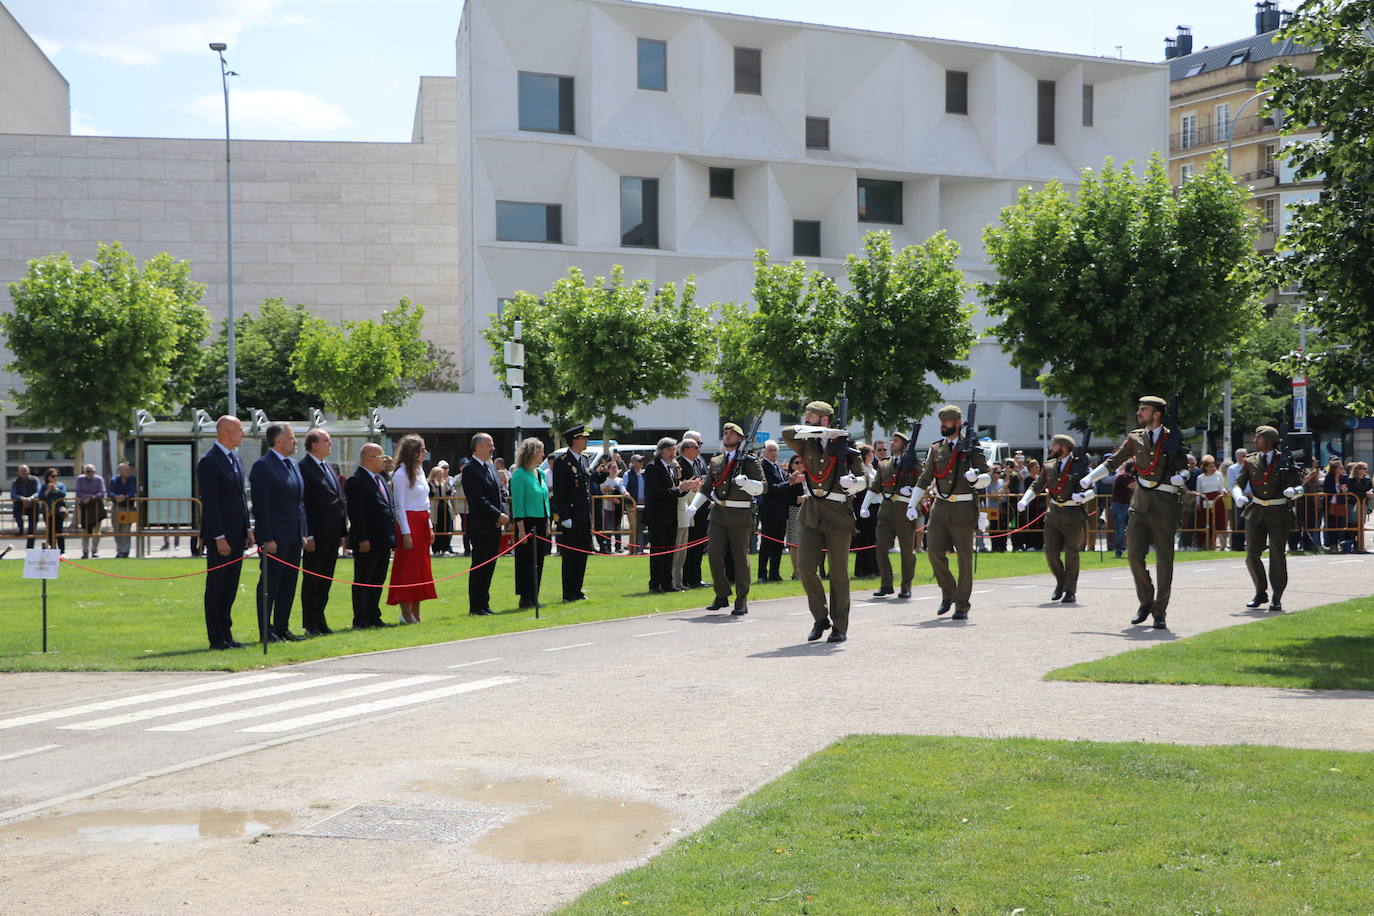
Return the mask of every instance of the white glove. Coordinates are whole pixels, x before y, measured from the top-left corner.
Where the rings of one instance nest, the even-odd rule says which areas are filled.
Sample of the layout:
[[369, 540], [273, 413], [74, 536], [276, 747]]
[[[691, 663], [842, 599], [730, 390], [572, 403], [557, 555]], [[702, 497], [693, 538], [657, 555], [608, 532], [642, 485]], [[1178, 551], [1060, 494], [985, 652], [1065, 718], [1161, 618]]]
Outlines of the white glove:
[[869, 518], [871, 514], [870, 506], [882, 503], [882, 495], [875, 490], [869, 489], [863, 501], [860, 511], [860, 517], [865, 518]]
[[840, 477], [838, 481], [842, 488], [851, 496], [855, 495], [867, 488], [867, 479], [864, 477], [859, 477], [849, 474], [845, 474]]
[[974, 488], [981, 490], [987, 488], [991, 481], [991, 475], [988, 473], [983, 473], [977, 475], [972, 481]]
[[971, 483], [976, 482], [979, 475], [975, 469], [971, 468], [966, 471], [964, 477]]
[[1080, 488], [1084, 490], [1092, 488], [1097, 481], [1105, 477], [1109, 472], [1106, 463], [1104, 462], [1091, 470], [1079, 483]]
[[1301, 495], [1303, 491], [1301, 487], [1294, 486], [1285, 489], [1283, 492], [1284, 496], [1293, 499]]
[[901, 495], [910, 497], [913, 492], [912, 487], [908, 486], [903, 486], [905, 487], [900, 488], [899, 492]]
[[867, 519], [870, 517], [870, 510], [866, 501], [858, 513], [860, 518]]
[[916, 521], [918, 514], [918, 501], [913, 499], [910, 503], [906, 512], [906, 518], [911, 521]]
[[1033, 491], [1028, 490], [1017, 503], [1017, 507], [1018, 511], [1024, 512], [1036, 495]]
[[1186, 478], [1179, 474], [1175, 474], [1170, 479], [1171, 484], [1176, 487], [1182, 487], [1186, 485]]
[[1247, 506], [1250, 501], [1251, 500], [1242, 493], [1238, 495], [1233, 494], [1233, 505], [1236, 510], [1240, 510]]
[[1088, 493], [1081, 491], [1073, 494], [1071, 498], [1073, 502], [1080, 504], [1085, 503], [1089, 497]]
[[742, 473], [733, 478], [733, 482], [738, 488], [742, 489], [752, 496], [758, 496], [763, 492], [764, 486], [763, 481], [755, 480]]
[[573, 523], [571, 519], [565, 519], [561, 521], [561, 526], [565, 529], [570, 529]]
[[694, 516], [701, 506], [706, 503], [708, 498], [706, 493], [698, 490], [694, 495], [686, 510], [690, 518]]
[[848, 429], [814, 426], [796, 426], [793, 433], [794, 438], [803, 439], [811, 439], [815, 438], [826, 439], [834, 439], [848, 434]]

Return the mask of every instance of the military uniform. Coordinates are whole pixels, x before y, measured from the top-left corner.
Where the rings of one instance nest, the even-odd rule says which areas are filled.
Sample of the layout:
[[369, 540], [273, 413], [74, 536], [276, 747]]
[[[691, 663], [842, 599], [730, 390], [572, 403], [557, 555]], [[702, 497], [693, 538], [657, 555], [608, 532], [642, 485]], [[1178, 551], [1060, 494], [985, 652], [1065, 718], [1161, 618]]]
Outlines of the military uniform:
[[[1095, 492], [1082, 493], [1078, 486], [1084, 471], [1075, 472], [1075, 458], [1071, 453], [1066, 457], [1046, 462], [1035, 480], [1030, 483], [1030, 492], [1048, 496], [1044, 527], [1044, 550], [1048, 565], [1058, 584], [1051, 600], [1074, 601], [1080, 566], [1080, 557], [1088, 515], [1086, 508], [1088, 501], [1095, 498]], [[1071, 449], [1075, 446], [1072, 438], [1061, 434], [1053, 439]], [[1079, 500], [1074, 499], [1075, 494], [1080, 496]]]
[[[1186, 448], [1171, 459], [1167, 441], [1169, 434], [1163, 425], [1152, 429], [1143, 428], [1132, 430], [1118, 449], [1098, 467], [1113, 472], [1128, 459], [1133, 459], [1138, 484], [1131, 499], [1126, 535], [1128, 560], [1141, 608], [1135, 620], [1141, 623], [1148, 614], [1153, 614], [1156, 628], [1164, 628], [1171, 592], [1176, 532], [1179, 524], [1184, 488], [1170, 482], [1173, 477], [1186, 470]], [[1157, 586], [1152, 580], [1146, 565], [1147, 554], [1152, 544], [1156, 553]], [[1139, 403], [1164, 409], [1165, 403], [1161, 398], [1145, 397]]]
[[711, 458], [700, 493], [705, 493], [711, 504], [708, 532], [708, 557], [715, 595], [715, 607], [726, 607], [730, 601], [730, 584], [726, 568], [726, 553], [732, 558], [735, 586], [735, 611], [747, 609], [747, 598], [750, 588], [749, 546], [755, 523], [755, 504], [752, 495], [735, 483], [734, 478], [741, 474], [763, 485], [763, 472], [759, 460], [751, 455], [739, 459], [743, 446], [742, 442], [732, 451]]
[[[585, 458], [570, 449], [553, 460], [553, 488], [551, 494], [551, 507], [556, 520], [561, 559], [563, 601], [576, 601], [585, 597], [582, 591], [587, 557], [592, 545], [592, 480]], [[566, 441], [585, 434], [585, 427], [578, 426], [562, 433]], [[570, 527], [563, 524], [571, 519]]]
[[[841, 458], [826, 455], [826, 439], [798, 437], [799, 426], [782, 429], [783, 442], [801, 458], [806, 477], [803, 486], [807, 494], [798, 513], [799, 546], [797, 556], [797, 574], [803, 585], [815, 625], [815, 639], [826, 628], [833, 627], [832, 640], [847, 635], [850, 606], [850, 587], [848, 575], [848, 554], [854, 532], [854, 514], [850, 497], [838, 479], [846, 474], [866, 480], [861, 456], [853, 451]], [[833, 557], [829, 567], [829, 604], [819, 572], [823, 549]], [[833, 410], [822, 402], [812, 402], [805, 410], [833, 416]]]
[[[901, 456], [894, 456], [878, 462], [874, 490], [882, 499], [878, 510], [875, 540], [875, 555], [880, 578], [879, 594], [892, 593], [894, 581], [891, 558], [889, 552], [895, 540], [898, 546], [901, 566], [901, 585], [902, 597], [909, 597], [916, 567], [916, 543], [917, 521], [906, 516], [911, 499], [919, 499], [919, 492], [916, 488], [921, 472], [921, 465], [918, 460], [912, 470], [904, 472], [900, 469]], [[907, 443], [907, 448], [916, 448], [915, 444]]]
[[[1287, 585], [1286, 557], [1287, 539], [1293, 523], [1293, 500], [1283, 492], [1291, 488], [1301, 488], [1301, 472], [1290, 464], [1287, 468], [1280, 468], [1280, 456], [1276, 447], [1279, 441], [1278, 431], [1266, 426], [1257, 429], [1257, 436], [1267, 436], [1276, 446], [1269, 451], [1247, 454], [1238, 473], [1235, 488], [1243, 494], [1248, 484], [1252, 495], [1242, 511], [1245, 527], [1246, 565], [1255, 587], [1255, 597], [1249, 606], [1258, 607], [1267, 597], [1268, 586], [1272, 585], [1271, 610], [1281, 610], [1281, 597]], [[1267, 544], [1269, 551], [1269, 573], [1267, 579], [1261, 555]]]
[[[991, 475], [984, 451], [976, 448], [970, 455], [960, 450], [957, 434], [953, 439], [942, 438], [930, 446], [926, 463], [917, 482], [918, 490], [933, 488], [933, 501], [927, 524], [926, 545], [928, 557], [943, 598], [938, 614], [943, 614], [953, 605], [956, 619], [966, 619], [970, 608], [972, 587], [972, 555], [979, 514], [977, 491], [986, 487]], [[951, 547], [956, 551], [959, 563], [958, 582], [950, 571], [948, 552]], [[962, 418], [962, 410], [948, 405], [939, 412], [940, 419]], [[966, 474], [971, 469], [979, 474], [977, 482], [968, 481]]]

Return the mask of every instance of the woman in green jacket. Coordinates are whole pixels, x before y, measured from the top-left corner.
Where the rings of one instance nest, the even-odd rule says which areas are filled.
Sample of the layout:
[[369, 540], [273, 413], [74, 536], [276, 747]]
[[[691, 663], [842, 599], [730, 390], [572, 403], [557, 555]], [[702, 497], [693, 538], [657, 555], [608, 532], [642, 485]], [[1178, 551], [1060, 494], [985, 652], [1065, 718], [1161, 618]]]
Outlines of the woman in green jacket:
[[548, 536], [550, 512], [548, 485], [539, 467], [544, 457], [544, 446], [538, 438], [531, 437], [523, 440], [518, 447], [515, 458], [515, 468], [510, 477], [511, 511], [517, 542], [527, 535], [535, 535], [515, 548], [515, 586], [522, 609], [535, 606], [545, 558], [549, 551], [547, 541], [540, 539]]

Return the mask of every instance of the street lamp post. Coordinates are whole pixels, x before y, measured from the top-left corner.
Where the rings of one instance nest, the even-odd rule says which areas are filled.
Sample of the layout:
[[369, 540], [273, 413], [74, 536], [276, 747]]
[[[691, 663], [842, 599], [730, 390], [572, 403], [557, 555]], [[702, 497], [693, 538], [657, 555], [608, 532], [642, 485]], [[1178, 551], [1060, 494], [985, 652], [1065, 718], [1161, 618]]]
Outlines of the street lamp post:
[[221, 67], [225, 120], [226, 198], [227, 268], [226, 282], [227, 298], [227, 414], [237, 417], [236, 369], [236, 331], [233, 292], [232, 181], [232, 171], [230, 149], [229, 99], [227, 78], [239, 74], [228, 69], [223, 53], [228, 45], [221, 42], [211, 42], [208, 47], [218, 54]]

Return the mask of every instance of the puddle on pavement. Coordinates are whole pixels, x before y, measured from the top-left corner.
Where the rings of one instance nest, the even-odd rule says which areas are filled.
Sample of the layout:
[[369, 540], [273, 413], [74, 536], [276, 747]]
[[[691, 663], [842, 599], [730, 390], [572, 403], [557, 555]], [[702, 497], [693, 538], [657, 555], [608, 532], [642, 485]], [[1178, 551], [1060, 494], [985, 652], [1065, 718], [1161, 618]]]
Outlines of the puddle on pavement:
[[410, 790], [464, 799], [494, 806], [515, 805], [539, 807], [517, 815], [489, 830], [473, 844], [474, 851], [498, 860], [528, 863], [567, 863], [602, 864], [616, 862], [645, 853], [668, 834], [672, 818], [670, 811], [650, 803], [571, 794], [555, 780], [535, 777], [506, 780], [481, 780], [475, 773], [469, 778], [460, 777], [454, 781], [422, 780], [407, 784]]
[[0, 827], [0, 837], [33, 840], [76, 838], [100, 841], [132, 843], [176, 843], [207, 839], [235, 839], [289, 826], [293, 820], [290, 812], [275, 810], [232, 810], [212, 808], [196, 810], [109, 810], [50, 816]]

